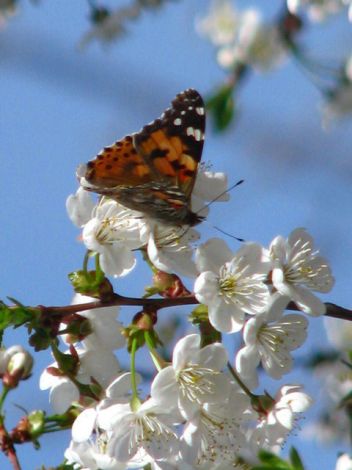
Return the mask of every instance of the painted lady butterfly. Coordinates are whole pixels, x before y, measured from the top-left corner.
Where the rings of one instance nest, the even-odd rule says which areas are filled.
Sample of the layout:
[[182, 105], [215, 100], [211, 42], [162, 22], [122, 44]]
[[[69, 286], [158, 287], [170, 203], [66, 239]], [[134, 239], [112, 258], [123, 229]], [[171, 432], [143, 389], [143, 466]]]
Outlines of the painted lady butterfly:
[[142, 128], [140, 132], [127, 136], [101, 151], [94, 160], [88, 162], [82, 175], [86, 181], [83, 185], [86, 189], [112, 198], [129, 208], [142, 212], [153, 219], [168, 225], [195, 225], [201, 222], [204, 218], [191, 211], [190, 200], [203, 147], [205, 126], [205, 113], [203, 100], [196, 90], [190, 88], [176, 96], [171, 105], [159, 118]]

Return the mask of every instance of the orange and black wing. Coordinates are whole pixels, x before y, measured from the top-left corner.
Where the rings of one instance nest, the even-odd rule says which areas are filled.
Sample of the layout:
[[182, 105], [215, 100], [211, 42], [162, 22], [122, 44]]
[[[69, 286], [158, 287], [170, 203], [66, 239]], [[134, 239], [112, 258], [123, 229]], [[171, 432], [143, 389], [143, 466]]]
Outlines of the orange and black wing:
[[154, 179], [151, 174], [151, 170], [144, 160], [135, 149], [132, 136], [127, 136], [108, 147], [106, 147], [97, 155], [95, 159], [88, 162], [86, 172], [84, 176], [89, 183], [102, 190], [119, 186], [120, 185], [128, 185], [133, 186], [146, 183]]
[[134, 146], [152, 172], [154, 181], [163, 181], [180, 189], [188, 199], [191, 195], [203, 149], [205, 126], [205, 114], [204, 103], [198, 92], [193, 89], [189, 89], [176, 96], [171, 105], [159, 118], [147, 125], [139, 132], [133, 135]]

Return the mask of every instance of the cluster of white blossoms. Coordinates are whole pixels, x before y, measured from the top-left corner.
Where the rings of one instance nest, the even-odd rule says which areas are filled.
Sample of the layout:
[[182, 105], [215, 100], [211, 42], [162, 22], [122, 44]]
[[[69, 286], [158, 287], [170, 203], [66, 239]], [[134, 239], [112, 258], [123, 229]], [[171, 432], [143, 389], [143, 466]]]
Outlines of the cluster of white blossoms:
[[[82, 237], [84, 243], [88, 250], [99, 253], [101, 267], [105, 274], [113, 276], [123, 276], [131, 272], [136, 264], [136, 250], [145, 247], [150, 260], [157, 269], [170, 273], [176, 273], [184, 276], [193, 277], [197, 274], [196, 266], [192, 258], [193, 254], [193, 244], [199, 237], [198, 232], [191, 228], [169, 226], [157, 223], [147, 218], [141, 213], [127, 208], [112, 199], [102, 198], [98, 204], [94, 205], [89, 193], [81, 187], [76, 194], [69, 197], [66, 204], [69, 216], [75, 225], [83, 228]], [[192, 207], [194, 212], [201, 216], [207, 215], [206, 201], [212, 201], [220, 194], [225, 194], [216, 201], [226, 201], [227, 179], [225, 173], [205, 171], [199, 171], [192, 195]]]
[[94, 40], [96, 40], [106, 44], [110, 43], [126, 33], [126, 23], [135, 20], [140, 16], [144, 9], [156, 9], [161, 7], [167, 0], [133, 0], [128, 4], [110, 9], [103, 7], [96, 7], [92, 9], [91, 19], [92, 23], [92, 27], [85, 33], [80, 42], [80, 46], [84, 47]]
[[[282, 386], [274, 398], [263, 396], [263, 402], [257, 401], [257, 408], [247, 394], [243, 391], [226, 369], [228, 359], [226, 350], [222, 344], [216, 343], [201, 348], [199, 334], [191, 334], [181, 339], [174, 348], [172, 363], [163, 367], [156, 373], [146, 399], [131, 400], [132, 374], [128, 372], [115, 373], [115, 378], [104, 390], [104, 394], [94, 403], [79, 405], [82, 411], [73, 424], [71, 444], [64, 454], [68, 463], [91, 470], [141, 468], [150, 463], [153, 469], [188, 469], [235, 468], [243, 455], [250, 462], [257, 462], [256, 455], [259, 449], [264, 448], [276, 451], [282, 446], [288, 433], [292, 430], [299, 415], [309, 407], [311, 400], [298, 385]], [[107, 372], [109, 366], [102, 363], [102, 368]]]
[[196, 28], [200, 34], [208, 38], [217, 48], [217, 60], [220, 66], [226, 69], [231, 69], [237, 64], [248, 64], [259, 70], [267, 70], [281, 63], [286, 54], [285, 50], [285, 46], [277, 26], [267, 24], [263, 21], [262, 16], [259, 10], [252, 7], [242, 11], [237, 10], [234, 6], [234, 2], [230, 0], [213, 0], [208, 14], [204, 18], [199, 18], [196, 22]]
[[322, 108], [322, 119], [324, 128], [329, 128], [331, 122], [351, 115], [352, 109], [352, 56], [350, 55], [347, 59], [343, 68], [340, 78], [334, 87], [325, 94], [325, 102]]
[[325, 20], [332, 15], [339, 13], [342, 10], [348, 8], [348, 16], [350, 21], [352, 21], [352, 4], [351, 0], [287, 0], [287, 5], [289, 10], [293, 13], [298, 13], [301, 11], [306, 9], [309, 16], [312, 21], [317, 21], [319, 22]]
[[[122, 325], [116, 320], [117, 308], [112, 307], [79, 313], [90, 321], [91, 333], [81, 341], [68, 335], [63, 340], [74, 345], [80, 368], [71, 376], [61, 376], [54, 362], [41, 376], [41, 389], [50, 389], [50, 399], [55, 412], [61, 412], [74, 405], [80, 412], [73, 426], [71, 443], [65, 454], [68, 463], [85, 470], [142, 468], [149, 463], [153, 470], [190, 470], [242, 468], [243, 460], [252, 464], [258, 463], [257, 454], [260, 449], [279, 452], [300, 416], [313, 402], [300, 385], [288, 384], [282, 386], [273, 394], [253, 394], [259, 384], [259, 369], [273, 379], [280, 379], [292, 369], [293, 363], [291, 352], [301, 346], [307, 335], [307, 314], [313, 316], [323, 315], [327, 309], [314, 292], [326, 293], [332, 288], [334, 280], [327, 262], [314, 248], [312, 237], [302, 228], [294, 230], [287, 239], [278, 235], [267, 248], [255, 243], [245, 243], [234, 253], [222, 239], [213, 238], [202, 244], [194, 244], [199, 237], [195, 229], [158, 225], [143, 214], [124, 207], [114, 200], [104, 197], [94, 204], [89, 193], [81, 188], [67, 199], [67, 208], [71, 220], [82, 229], [82, 241], [88, 250], [99, 255], [101, 269], [108, 275], [119, 277], [130, 273], [136, 265], [135, 251], [143, 248], [152, 264], [161, 271], [185, 275], [194, 279], [194, 294], [197, 300], [207, 308], [209, 321], [218, 332], [242, 335], [242, 346], [231, 360], [224, 346], [218, 342], [201, 347], [201, 335], [191, 334], [180, 339], [174, 348], [171, 363], [166, 362], [148, 344], [156, 369], [149, 388], [143, 383], [143, 393], [137, 388], [140, 380], [134, 365], [129, 372], [122, 370], [114, 352], [126, 344], [121, 332]], [[192, 208], [196, 211], [204, 207], [204, 201], [213, 199], [227, 188], [226, 176], [221, 173], [200, 172], [196, 183]], [[96, 393], [88, 397], [81, 394], [78, 384], [94, 384]], [[284, 314], [291, 301], [301, 313]], [[73, 302], [85, 302], [90, 300], [79, 295]]]

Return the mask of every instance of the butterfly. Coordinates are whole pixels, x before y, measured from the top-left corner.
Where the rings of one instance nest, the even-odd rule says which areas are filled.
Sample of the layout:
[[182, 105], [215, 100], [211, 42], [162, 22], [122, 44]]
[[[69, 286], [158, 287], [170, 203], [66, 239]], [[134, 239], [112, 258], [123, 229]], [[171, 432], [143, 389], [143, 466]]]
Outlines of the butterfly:
[[172, 226], [186, 225], [193, 226], [201, 222], [204, 218], [191, 210], [191, 196], [197, 174], [198, 165], [201, 159], [204, 141], [205, 121], [205, 111], [203, 99], [195, 89], [187, 89], [176, 96], [171, 105], [160, 117], [144, 127], [138, 132], [127, 136], [102, 150], [94, 160], [90, 160], [78, 176], [84, 177], [83, 188], [110, 197], [128, 208], [139, 211], [157, 222]]

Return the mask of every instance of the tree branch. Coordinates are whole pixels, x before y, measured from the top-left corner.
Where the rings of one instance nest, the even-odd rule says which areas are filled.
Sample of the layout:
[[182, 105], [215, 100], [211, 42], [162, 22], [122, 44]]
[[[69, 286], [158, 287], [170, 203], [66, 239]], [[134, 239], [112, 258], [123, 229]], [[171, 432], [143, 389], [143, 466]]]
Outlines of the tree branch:
[[[49, 307], [40, 305], [36, 308], [44, 313], [54, 315], [61, 316], [74, 313], [78, 313], [87, 310], [106, 307], [121, 306], [139, 306], [147, 310], [158, 310], [164, 308], [187, 305], [193, 305], [200, 304], [194, 296], [189, 296], [174, 298], [162, 298], [152, 299], [124, 297], [117, 294], [114, 294], [110, 301], [105, 301], [97, 300], [92, 302], [65, 306], [49, 306]], [[326, 309], [326, 316], [348, 320], [352, 321], [352, 310], [344, 308], [332, 303], [325, 303]], [[290, 310], [294, 310], [299, 311], [298, 307], [292, 302], [290, 302], [287, 308]]]

